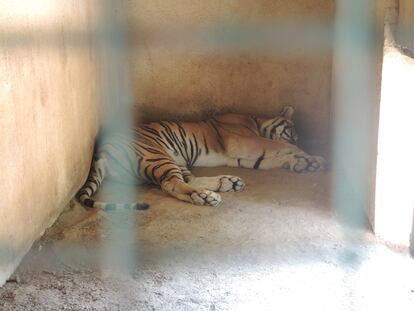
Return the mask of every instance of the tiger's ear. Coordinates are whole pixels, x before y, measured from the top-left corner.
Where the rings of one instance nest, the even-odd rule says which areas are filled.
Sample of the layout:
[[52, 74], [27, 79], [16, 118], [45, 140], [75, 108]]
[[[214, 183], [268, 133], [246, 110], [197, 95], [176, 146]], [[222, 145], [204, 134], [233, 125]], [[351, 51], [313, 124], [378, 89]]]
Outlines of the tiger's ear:
[[280, 116], [283, 117], [287, 119], [292, 119], [293, 115], [295, 111], [295, 109], [291, 106], [285, 106], [282, 111], [281, 110]]

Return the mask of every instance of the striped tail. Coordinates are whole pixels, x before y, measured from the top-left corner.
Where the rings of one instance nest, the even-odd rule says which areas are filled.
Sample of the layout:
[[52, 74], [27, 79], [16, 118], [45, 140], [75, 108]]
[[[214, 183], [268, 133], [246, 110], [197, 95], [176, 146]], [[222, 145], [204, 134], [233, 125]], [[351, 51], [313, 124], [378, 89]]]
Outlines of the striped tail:
[[149, 205], [145, 203], [141, 203], [137, 202], [133, 203], [112, 203], [96, 201], [91, 198], [99, 189], [101, 184], [105, 177], [106, 167], [103, 157], [92, 161], [91, 169], [87, 180], [83, 186], [78, 192], [76, 196], [81, 204], [85, 207], [90, 208], [99, 208], [105, 211], [109, 211], [126, 209], [137, 210], [145, 210], [149, 208]]

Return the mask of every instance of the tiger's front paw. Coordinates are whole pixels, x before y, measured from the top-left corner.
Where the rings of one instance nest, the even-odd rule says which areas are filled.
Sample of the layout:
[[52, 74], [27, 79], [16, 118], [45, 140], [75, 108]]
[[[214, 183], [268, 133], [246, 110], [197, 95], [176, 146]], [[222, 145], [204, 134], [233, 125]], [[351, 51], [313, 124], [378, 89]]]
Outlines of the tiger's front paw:
[[236, 192], [241, 191], [245, 188], [245, 184], [243, 180], [239, 177], [235, 176], [227, 176], [227, 175], [220, 178], [220, 183], [219, 187], [217, 191], [222, 192]]
[[197, 205], [208, 205], [216, 207], [217, 206], [222, 202], [221, 196], [219, 194], [209, 190], [203, 190], [199, 191], [194, 191], [190, 196], [193, 203]]
[[319, 156], [299, 155], [295, 155], [296, 163], [293, 165], [292, 170], [297, 173], [306, 172], [306, 171], [311, 172], [322, 170], [325, 168], [326, 163], [325, 159]]
[[323, 157], [319, 156], [312, 156], [311, 167], [308, 168], [309, 171], [316, 171], [325, 170], [326, 166], [326, 161]]

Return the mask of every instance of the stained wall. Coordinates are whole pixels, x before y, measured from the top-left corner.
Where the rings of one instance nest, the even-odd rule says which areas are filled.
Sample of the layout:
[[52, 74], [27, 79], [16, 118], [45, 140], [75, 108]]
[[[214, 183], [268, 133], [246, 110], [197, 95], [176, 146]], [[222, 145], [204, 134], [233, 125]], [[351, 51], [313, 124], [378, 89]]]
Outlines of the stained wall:
[[81, 185], [88, 171], [94, 139], [98, 126], [99, 115], [96, 103], [96, 69], [94, 52], [91, 41], [81, 34], [96, 27], [95, 7], [93, 1], [9, 0], [0, 3], [0, 192], [0, 286], [7, 279], [35, 239], [39, 238], [47, 227], [51, 225]]

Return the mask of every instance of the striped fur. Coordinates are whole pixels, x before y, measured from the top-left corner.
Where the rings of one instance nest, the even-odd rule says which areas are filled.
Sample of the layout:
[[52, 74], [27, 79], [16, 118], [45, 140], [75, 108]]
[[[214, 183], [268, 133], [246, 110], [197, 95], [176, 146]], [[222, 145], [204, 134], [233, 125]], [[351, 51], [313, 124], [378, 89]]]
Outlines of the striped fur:
[[240, 191], [244, 189], [244, 182], [237, 176], [222, 175], [213, 177], [194, 177], [189, 169], [195, 166], [230, 166], [260, 169], [268, 169], [278, 167], [286, 168], [296, 172], [315, 171], [323, 168], [324, 160], [320, 157], [310, 156], [297, 147], [297, 136], [292, 119], [294, 109], [287, 105], [278, 117], [270, 118], [262, 118], [246, 115], [230, 114], [222, 115], [199, 122], [175, 122], [167, 121], [148, 123], [133, 129], [127, 133], [115, 133], [103, 141], [97, 148], [88, 179], [77, 195], [80, 201], [85, 207], [109, 210], [125, 208], [139, 210], [149, 208], [146, 203], [107, 203], [95, 201], [91, 198], [98, 190], [104, 178], [109, 178], [122, 182], [131, 182], [135, 183], [146, 182], [160, 186], [162, 190], [180, 200], [199, 205], [208, 205], [217, 206], [221, 201], [221, 196], [216, 192]]

